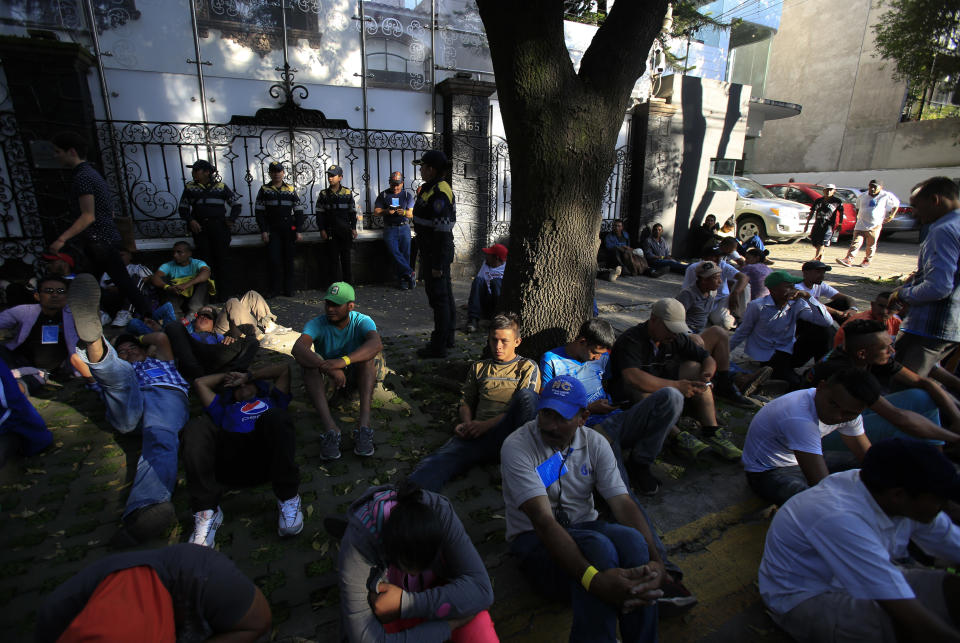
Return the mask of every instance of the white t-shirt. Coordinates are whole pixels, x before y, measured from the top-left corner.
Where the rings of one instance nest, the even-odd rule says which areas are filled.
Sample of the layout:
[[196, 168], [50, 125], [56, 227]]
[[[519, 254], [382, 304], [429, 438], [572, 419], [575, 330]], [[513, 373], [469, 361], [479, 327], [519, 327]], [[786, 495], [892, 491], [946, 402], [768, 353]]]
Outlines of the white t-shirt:
[[838, 430], [842, 435], [855, 436], [865, 433], [860, 415], [850, 422], [834, 425], [823, 424], [818, 417], [814, 401], [816, 389], [805, 389], [790, 393], [774, 400], [762, 408], [754, 417], [749, 426], [743, 451], [742, 461], [747, 472], [763, 472], [774, 468], [799, 465], [793, 451], [822, 455], [822, 437]]
[[763, 557], [759, 569], [759, 590], [765, 604], [777, 614], [785, 614], [805, 600], [829, 592], [844, 592], [856, 599], [873, 600], [913, 599], [915, 595], [899, 568], [890, 560], [904, 557], [911, 538], [928, 553], [950, 560], [960, 560], [960, 529], [942, 512], [928, 525], [900, 516], [889, 516], [884, 513], [860, 479], [859, 469], [829, 475], [817, 485], [789, 499], [775, 515], [766, 537]]
[[[542, 441], [536, 418], [515, 430], [504, 442], [501, 448], [501, 470], [506, 519], [506, 540], [511, 541], [519, 534], [533, 530], [533, 525], [520, 507], [526, 501], [539, 496], [547, 496], [552, 509], [556, 510], [562, 492], [562, 507], [569, 517], [572, 524], [596, 520], [598, 514], [594, 508], [593, 491], [597, 491], [604, 499], [627, 493], [610, 445], [601, 435], [592, 429], [582, 426], [578, 428], [568, 451], [560, 454]], [[548, 459], [556, 466], [563, 455], [564, 472], [558, 479], [555, 475], [559, 468], [555, 467], [551, 476]]]
[[872, 196], [866, 191], [860, 194], [858, 198], [858, 215], [854, 230], [869, 230], [881, 225], [886, 217], [894, 213], [900, 207], [900, 201], [894, 194], [881, 189], [876, 196]]
[[815, 284], [809, 288], [802, 282], [801, 282], [794, 285], [795, 289], [804, 291], [810, 293], [811, 296], [817, 299], [821, 302], [830, 300], [840, 292], [830, 285], [826, 283]]

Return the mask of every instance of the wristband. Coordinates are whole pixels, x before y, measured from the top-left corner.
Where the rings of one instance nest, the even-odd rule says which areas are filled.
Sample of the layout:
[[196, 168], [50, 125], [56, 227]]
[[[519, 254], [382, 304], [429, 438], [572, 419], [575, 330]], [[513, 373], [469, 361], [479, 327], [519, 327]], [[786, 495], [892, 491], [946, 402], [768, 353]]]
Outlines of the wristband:
[[590, 565], [585, 571], [581, 579], [581, 583], [585, 590], [589, 592], [590, 587], [593, 579], [599, 572], [594, 566]]
[[349, 366], [351, 363], [351, 361], [348, 355], [345, 355], [340, 358], [345, 362], [345, 366]]

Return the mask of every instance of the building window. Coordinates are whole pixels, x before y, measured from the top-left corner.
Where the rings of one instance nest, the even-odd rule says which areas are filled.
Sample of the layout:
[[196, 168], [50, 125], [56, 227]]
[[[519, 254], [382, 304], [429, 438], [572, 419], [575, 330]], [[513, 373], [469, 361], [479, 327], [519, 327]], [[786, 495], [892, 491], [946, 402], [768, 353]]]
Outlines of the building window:
[[368, 85], [372, 87], [398, 88], [419, 90], [424, 88], [427, 83], [425, 51], [418, 40], [400, 38], [368, 37], [366, 41], [366, 65], [369, 76]]
[[197, 18], [199, 35], [204, 38], [209, 37], [209, 29], [219, 30], [223, 37], [248, 47], [263, 57], [272, 50], [283, 48], [283, 18], [281, 4], [286, 5], [287, 40], [306, 39], [311, 47], [319, 48], [321, 36], [319, 24], [320, 2], [290, 2], [279, 0], [203, 0], [197, 4]]
[[[68, 30], [86, 30], [88, 27], [83, 0], [5, 0], [0, 8], [0, 23], [29, 27]], [[92, 6], [97, 29], [101, 33], [108, 29], [121, 26], [132, 20], [138, 20], [141, 14], [137, 9], [134, 0], [92, 0]]]

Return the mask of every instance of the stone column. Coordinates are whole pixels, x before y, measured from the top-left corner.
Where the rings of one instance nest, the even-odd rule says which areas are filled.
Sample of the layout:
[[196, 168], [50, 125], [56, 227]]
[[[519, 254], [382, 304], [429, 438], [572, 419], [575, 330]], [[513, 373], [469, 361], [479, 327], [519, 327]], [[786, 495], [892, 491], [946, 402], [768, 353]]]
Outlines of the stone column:
[[[633, 173], [630, 197], [630, 217], [625, 226], [632, 239], [639, 239], [639, 228], [659, 221], [664, 227], [664, 234], [677, 244], [677, 233], [674, 229], [674, 224], [682, 154], [682, 119], [674, 117], [678, 108], [660, 99], [655, 99], [638, 105], [634, 108], [631, 146], [633, 155]], [[684, 243], [686, 231], [682, 232], [680, 243]]]
[[456, 198], [457, 222], [454, 232], [456, 251], [452, 272], [454, 278], [469, 278], [475, 274], [479, 261], [479, 249], [486, 245], [490, 214], [490, 158], [489, 151], [490, 105], [489, 98], [496, 90], [496, 83], [451, 77], [437, 85], [437, 91], [443, 98], [443, 138], [444, 150], [451, 162], [451, 185]]

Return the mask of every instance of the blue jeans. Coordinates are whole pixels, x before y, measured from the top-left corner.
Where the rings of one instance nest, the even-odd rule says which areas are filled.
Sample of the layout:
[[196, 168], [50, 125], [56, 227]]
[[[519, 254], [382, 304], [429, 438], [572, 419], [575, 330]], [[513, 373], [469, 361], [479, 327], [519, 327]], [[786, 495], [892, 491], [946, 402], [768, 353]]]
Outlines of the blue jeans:
[[[921, 389], [908, 389], [884, 396], [887, 402], [899, 409], [912, 411], [924, 416], [936, 425], [940, 426], [939, 410], [934, 402], [927, 392]], [[910, 439], [919, 439], [902, 432], [890, 423], [868, 408], [862, 415], [865, 432], [871, 444], [887, 438], [900, 437]], [[823, 450], [840, 450], [845, 449], [840, 434], [835, 431], [822, 439]], [[931, 444], [942, 446], [944, 442], [937, 440], [928, 440]]]
[[394, 262], [397, 272], [398, 279], [403, 280], [412, 277], [413, 270], [410, 264], [410, 249], [411, 237], [408, 225], [392, 226], [388, 225], [383, 228], [383, 239]]
[[[778, 506], [782, 506], [789, 498], [808, 489], [809, 485], [805, 476], [798, 465], [793, 465], [774, 468], [763, 472], [745, 472], [749, 486], [761, 498]], [[822, 454], [829, 473], [833, 473], [860, 467], [858, 462], [850, 451], [829, 451]]]
[[188, 398], [181, 390], [152, 386], [141, 387], [131, 364], [119, 358], [114, 348], [104, 340], [108, 352], [99, 363], [89, 363], [85, 350], [78, 348], [77, 353], [89, 367], [93, 376], [100, 386], [105, 404], [107, 419], [120, 434], [142, 431], [142, 450], [133, 484], [124, 513], [124, 518], [136, 509], [170, 500], [176, 483], [177, 473], [178, 434], [189, 417]]
[[500, 449], [504, 441], [515, 429], [536, 417], [538, 397], [534, 390], [524, 389], [514, 394], [502, 420], [478, 438], [467, 440], [454, 435], [435, 452], [423, 459], [408, 478], [422, 488], [439, 493], [445, 483], [453, 477], [477, 464], [499, 460]]
[[689, 265], [672, 259], [656, 259], [648, 262], [650, 267], [658, 270], [665, 269], [677, 274], [684, 274], [688, 266]]
[[488, 292], [486, 284], [482, 279], [474, 278], [471, 287], [468, 303], [468, 318], [471, 320], [477, 320], [491, 318], [495, 310], [500, 297], [502, 286], [502, 279], [492, 279], [490, 283], [490, 291]]
[[[518, 535], [511, 545], [511, 552], [520, 558], [520, 568], [538, 591], [555, 601], [569, 597], [573, 610], [573, 621], [569, 641], [574, 642], [617, 642], [617, 624], [619, 619], [622, 640], [626, 642], [653, 642], [657, 640], [658, 628], [657, 604], [640, 608], [626, 615], [621, 615], [618, 606], [609, 604], [584, 590], [579, 579], [572, 579], [551, 556], [535, 532], [531, 531]], [[642, 534], [631, 527], [600, 521], [573, 524], [567, 530], [586, 559], [601, 572], [611, 568], [631, 568], [641, 566], [649, 562], [648, 548]]]

